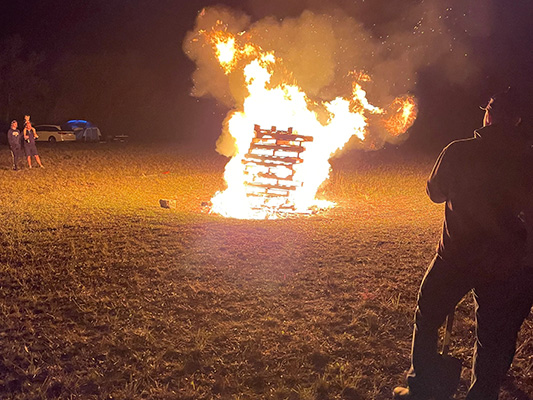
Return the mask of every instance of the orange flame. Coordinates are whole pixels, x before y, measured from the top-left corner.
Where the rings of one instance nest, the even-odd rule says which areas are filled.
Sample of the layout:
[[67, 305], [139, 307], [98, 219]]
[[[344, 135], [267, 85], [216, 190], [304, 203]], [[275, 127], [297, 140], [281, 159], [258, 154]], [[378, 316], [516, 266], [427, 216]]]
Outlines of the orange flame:
[[406, 96], [402, 97], [396, 98], [390, 107], [390, 117], [383, 122], [385, 126], [391, 135], [398, 136], [406, 132], [412, 125], [416, 119], [417, 111], [417, 105], [414, 96]]
[[[271, 80], [274, 71], [284, 71], [283, 61], [272, 52], [265, 51], [259, 46], [251, 42], [244, 32], [237, 35], [228, 32], [219, 20], [213, 30], [199, 32], [213, 48], [214, 54], [226, 75], [235, 72], [243, 74], [248, 95], [241, 106], [231, 112], [228, 118], [228, 128], [235, 142], [235, 154], [226, 166], [224, 175], [228, 188], [212, 198], [212, 212], [228, 217], [247, 219], [276, 218], [288, 212], [309, 213], [311, 209], [332, 207], [333, 203], [314, 198], [322, 183], [328, 178], [330, 170], [329, 158], [339, 150], [355, 135], [362, 142], [367, 134], [367, 114], [387, 115], [383, 125], [395, 136], [405, 132], [416, 118], [416, 105], [413, 97], [397, 98], [387, 112], [369, 102], [360, 82], [370, 82], [370, 75], [355, 72], [352, 94], [349, 98], [338, 97], [331, 101], [317, 104], [327, 116], [327, 121], [320, 123], [316, 110], [317, 103], [311, 101], [301, 88], [291, 79], [275, 85]], [[256, 196], [248, 180], [250, 173], [246, 168], [245, 157], [253, 146], [255, 124], [267, 129], [273, 126], [293, 134], [313, 138], [307, 142], [297, 144], [305, 150], [297, 154], [301, 161], [290, 167], [292, 172], [283, 171], [284, 165], [274, 175], [291, 174], [293, 188], [283, 201], [292, 207], [280, 211], [277, 199], [267, 199]], [[260, 168], [253, 173], [262, 179], [261, 184], [270, 182], [275, 186], [270, 170], [266, 171]], [[294, 148], [295, 140], [287, 140], [289, 147]], [[270, 152], [266, 157], [274, 157]]]
[[217, 26], [221, 27], [222, 31], [215, 28], [210, 32], [203, 31], [199, 32], [204, 35], [207, 40], [213, 47], [218, 61], [226, 74], [230, 73], [237, 68], [238, 63], [246, 57], [249, 57], [253, 55], [257, 56], [261, 51], [260, 47], [254, 45], [249, 43], [245, 43], [242, 46], [237, 43], [237, 36], [226, 31], [221, 21], [217, 21]]

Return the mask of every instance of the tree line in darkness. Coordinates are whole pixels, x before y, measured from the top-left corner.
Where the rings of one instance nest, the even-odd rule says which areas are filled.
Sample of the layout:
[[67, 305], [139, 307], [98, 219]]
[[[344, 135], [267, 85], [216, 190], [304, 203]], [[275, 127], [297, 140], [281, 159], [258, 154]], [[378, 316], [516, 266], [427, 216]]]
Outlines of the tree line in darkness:
[[[53, 60], [46, 54], [26, 51], [27, 47], [19, 35], [3, 38], [0, 42], [0, 120], [2, 131], [6, 131], [10, 121], [14, 119], [21, 120], [24, 114], [30, 114], [34, 124], [61, 124], [71, 119], [86, 119], [99, 126], [105, 135], [128, 134], [135, 136], [149, 136], [156, 126], [159, 130], [163, 121], [162, 114], [177, 111], [177, 105], [172, 107], [172, 101], [176, 91], [161, 75], [154, 72], [153, 65], [133, 51], [112, 52], [108, 51], [94, 54], [77, 54], [73, 52]], [[165, 91], [168, 87], [172, 92]]]

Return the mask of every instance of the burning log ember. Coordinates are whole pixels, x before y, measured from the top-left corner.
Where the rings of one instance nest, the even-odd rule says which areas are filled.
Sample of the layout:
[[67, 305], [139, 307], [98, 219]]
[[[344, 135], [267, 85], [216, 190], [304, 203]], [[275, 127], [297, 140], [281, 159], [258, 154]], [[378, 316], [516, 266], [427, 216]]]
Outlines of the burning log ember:
[[255, 136], [252, 140], [249, 150], [242, 161], [245, 167], [245, 184], [248, 197], [255, 198], [251, 202], [251, 208], [258, 210], [266, 208], [276, 211], [285, 212], [294, 212], [296, 208], [289, 195], [303, 186], [304, 182], [299, 182], [295, 177], [295, 166], [304, 162], [301, 155], [305, 150], [305, 143], [313, 141], [313, 137], [293, 134], [293, 129], [289, 127], [288, 131], [276, 130], [276, 126], [268, 130], [261, 129], [259, 125], [254, 125]]

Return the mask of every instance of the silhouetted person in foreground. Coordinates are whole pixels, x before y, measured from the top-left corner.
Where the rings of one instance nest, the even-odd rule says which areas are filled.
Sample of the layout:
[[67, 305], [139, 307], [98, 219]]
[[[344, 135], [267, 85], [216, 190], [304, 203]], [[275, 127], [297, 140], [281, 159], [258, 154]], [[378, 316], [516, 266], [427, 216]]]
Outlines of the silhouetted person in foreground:
[[13, 170], [18, 171], [19, 160], [23, 159], [22, 146], [22, 135], [17, 128], [18, 124], [16, 120], [13, 120], [11, 123], [10, 128], [7, 133], [8, 141], [12, 155], [13, 165]]
[[472, 379], [466, 399], [494, 400], [498, 398], [501, 382], [513, 360], [518, 332], [532, 305], [533, 273], [525, 256], [532, 241], [531, 229], [533, 192], [533, 154], [519, 126], [521, 119], [511, 93], [507, 92], [493, 97], [485, 109], [484, 127], [475, 131], [473, 138], [451, 142], [440, 154], [427, 183], [427, 193], [434, 203], [446, 202], [444, 226], [437, 252], [425, 275], [419, 292], [415, 318], [410, 369], [407, 376], [408, 387], [396, 387], [392, 395], [398, 399], [447, 399], [455, 392], [457, 382], [450, 378], [450, 364], [437, 351], [438, 329], [463, 297], [473, 288], [476, 316], [476, 341], [474, 349]]
[[24, 141], [24, 150], [27, 157], [28, 167], [32, 169], [31, 156], [34, 156], [40, 168], [45, 168], [42, 164], [36, 148], [35, 139], [38, 138], [36, 133], [35, 128], [32, 127], [31, 122], [26, 122], [25, 127], [23, 131]]

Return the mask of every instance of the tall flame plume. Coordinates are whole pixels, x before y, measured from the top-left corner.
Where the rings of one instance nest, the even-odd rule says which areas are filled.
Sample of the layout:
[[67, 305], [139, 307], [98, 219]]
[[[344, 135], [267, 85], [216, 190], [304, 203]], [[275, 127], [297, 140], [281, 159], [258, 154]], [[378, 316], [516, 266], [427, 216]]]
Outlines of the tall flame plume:
[[[234, 34], [227, 31], [222, 21], [218, 21], [212, 29], [199, 31], [194, 40], [202, 40], [213, 49], [213, 54], [226, 75], [241, 74], [246, 91], [246, 96], [242, 104], [230, 113], [227, 119], [228, 129], [234, 141], [234, 155], [226, 166], [224, 176], [228, 188], [212, 197], [212, 212], [228, 217], [244, 219], [256, 219], [275, 218], [291, 213], [309, 213], [317, 208], [332, 207], [333, 203], [316, 199], [317, 190], [328, 178], [330, 171], [329, 159], [353, 137], [363, 142], [367, 135], [369, 116], [375, 115], [391, 136], [398, 136], [406, 132], [415, 120], [417, 110], [415, 98], [409, 95], [398, 97], [385, 109], [371, 104], [362, 85], [371, 80], [369, 75], [362, 73], [353, 73], [352, 92], [350, 96], [336, 98], [330, 101], [313, 101], [297, 84], [283, 65], [283, 60], [272, 51], [266, 51], [256, 44], [246, 32]], [[288, 148], [293, 149], [296, 144], [305, 150], [298, 154], [298, 162], [292, 167], [294, 190], [288, 191], [286, 202], [292, 207], [281, 209], [275, 201], [251, 195], [253, 191], [250, 187], [250, 171], [246, 167], [246, 155], [251, 153], [258, 125], [266, 130], [272, 127], [294, 135], [294, 140], [287, 140]], [[296, 143], [296, 135], [310, 137], [309, 141]], [[273, 175], [260, 170], [255, 175], [269, 178]], [[266, 164], [265, 168], [274, 168]]]

